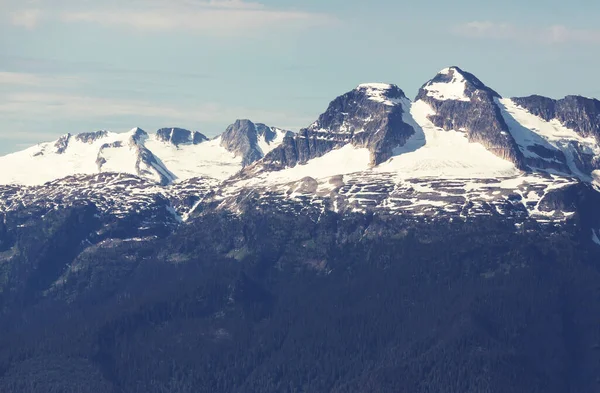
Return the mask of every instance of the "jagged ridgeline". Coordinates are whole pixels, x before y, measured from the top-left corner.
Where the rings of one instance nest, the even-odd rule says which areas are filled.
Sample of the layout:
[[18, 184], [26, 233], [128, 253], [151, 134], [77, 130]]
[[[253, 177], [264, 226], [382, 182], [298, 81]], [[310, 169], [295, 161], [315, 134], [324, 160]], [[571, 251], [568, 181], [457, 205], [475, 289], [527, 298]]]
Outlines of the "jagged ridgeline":
[[597, 393], [600, 355], [600, 101], [580, 96], [505, 98], [474, 75], [457, 67], [448, 67], [423, 84], [413, 101], [395, 84], [364, 83], [334, 99], [313, 124], [294, 132], [244, 119], [237, 120], [215, 137], [173, 126], [149, 133], [138, 128], [122, 133], [103, 131], [74, 134], [0, 158], [0, 391], [81, 393], [248, 392], [334, 392]]

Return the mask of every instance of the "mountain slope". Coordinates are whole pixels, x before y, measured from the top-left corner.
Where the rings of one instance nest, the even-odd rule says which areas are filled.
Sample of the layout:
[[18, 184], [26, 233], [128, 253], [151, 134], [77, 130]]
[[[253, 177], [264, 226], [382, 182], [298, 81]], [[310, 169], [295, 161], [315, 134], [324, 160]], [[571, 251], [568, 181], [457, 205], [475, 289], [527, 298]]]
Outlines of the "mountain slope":
[[126, 133], [119, 134], [103, 131], [73, 135], [68, 134], [60, 138], [56, 142], [43, 143], [20, 152], [14, 153], [0, 158], [0, 165], [3, 169], [0, 175], [0, 183], [5, 184], [13, 183], [22, 184], [38, 184], [75, 174], [90, 174], [102, 172], [121, 172], [134, 174], [148, 178], [160, 183], [165, 184], [173, 180], [173, 176], [165, 166], [144, 146], [149, 136], [146, 132], [137, 127]]
[[[68, 134], [53, 142], [43, 143], [20, 152], [14, 153], [0, 158], [0, 167], [5, 168], [0, 174], [0, 184], [15, 184], [36, 185], [74, 175], [105, 173], [109, 172], [132, 174], [148, 179], [163, 185], [196, 177], [212, 177], [223, 180], [231, 176], [250, 163], [258, 160], [281, 143], [288, 131], [259, 124], [255, 126], [251, 121], [245, 121], [252, 126], [245, 135], [230, 135], [227, 131], [221, 136], [211, 140], [199, 132], [176, 128], [164, 128], [151, 135], [136, 127], [128, 133], [120, 134], [104, 131], [74, 135]], [[252, 138], [252, 143], [247, 152], [241, 152], [236, 145], [246, 143], [248, 137]], [[229, 144], [223, 143], [223, 137], [229, 138]]]
[[523, 157], [507, 127], [494, 100], [500, 97], [498, 93], [486, 86], [473, 75], [456, 67], [451, 67], [443, 70], [421, 87], [415, 101], [423, 100], [432, 107], [433, 113], [428, 117], [434, 125], [447, 131], [451, 130], [465, 132], [470, 142], [480, 143], [496, 155], [513, 163], [520, 169], [526, 169]]
[[405, 97], [404, 92], [394, 85], [374, 83], [372, 84], [363, 84], [332, 101], [327, 109], [315, 122], [292, 137], [285, 138], [281, 146], [270, 152], [260, 164], [269, 170], [277, 170], [305, 163], [312, 159], [322, 156], [333, 150], [350, 144], [358, 148], [365, 148], [370, 151], [370, 165], [376, 165], [388, 159], [392, 154], [393, 149], [404, 144], [414, 132], [410, 126], [403, 121], [401, 99]]

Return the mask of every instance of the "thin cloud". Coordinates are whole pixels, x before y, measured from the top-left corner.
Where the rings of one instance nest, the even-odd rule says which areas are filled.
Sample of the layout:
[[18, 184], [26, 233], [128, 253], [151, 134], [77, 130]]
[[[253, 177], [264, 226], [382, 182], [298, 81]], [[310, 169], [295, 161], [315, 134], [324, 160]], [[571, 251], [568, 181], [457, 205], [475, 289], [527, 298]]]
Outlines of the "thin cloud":
[[64, 23], [91, 23], [111, 27], [122, 27], [142, 31], [169, 31], [180, 30], [223, 35], [239, 34], [269, 28], [302, 28], [333, 24], [337, 20], [330, 15], [303, 11], [294, 9], [283, 9], [268, 7], [260, 3], [237, 0], [212, 0], [208, 1], [188, 0], [162, 0], [132, 1], [126, 6], [119, 2], [108, 0], [100, 6], [90, 7], [81, 3], [70, 6], [68, 1], [60, 1], [52, 8], [47, 8], [43, 12], [37, 9], [26, 9], [14, 12], [13, 24], [31, 29], [35, 28], [41, 20], [58, 21]]
[[215, 123], [229, 123], [238, 118], [247, 118], [273, 125], [283, 127], [296, 123], [296, 128], [311, 123], [308, 118], [296, 115], [252, 108], [225, 106], [213, 103], [205, 104], [171, 106], [144, 100], [119, 99], [89, 96], [74, 94], [61, 94], [37, 92], [19, 92], [0, 96], [0, 116], [7, 118], [22, 119], [26, 115], [32, 117], [43, 117], [50, 116], [55, 119], [80, 120], [96, 119], [103, 120], [123, 116], [132, 116], [141, 121], [148, 118], [171, 122], [175, 124], [208, 122]]
[[23, 143], [17, 143], [16, 146], [25, 148], [30, 147], [32, 143], [40, 142], [46, 140], [49, 136], [49, 132], [38, 132], [30, 130], [20, 129], [11, 129], [11, 132], [7, 133], [0, 133], [0, 140], [4, 141], [15, 142], [25, 142]]
[[27, 29], [32, 30], [37, 27], [42, 17], [42, 11], [38, 9], [25, 9], [10, 13], [10, 22], [15, 26], [22, 27]]
[[547, 27], [529, 28], [531, 27], [521, 27], [508, 23], [500, 23], [488, 21], [474, 21], [455, 26], [452, 31], [458, 35], [465, 37], [477, 39], [486, 39], [507, 40], [548, 44], [584, 43], [587, 44], [600, 44], [600, 30], [596, 29], [575, 29], [560, 25], [555, 25]]
[[84, 82], [84, 79], [76, 76], [65, 76], [43, 75], [30, 73], [16, 72], [0, 71], [0, 85], [26, 86], [37, 87], [60, 87], [80, 85]]
[[193, 12], [163, 11], [154, 10], [150, 11], [111, 11], [69, 12], [62, 14], [62, 20], [66, 22], [77, 22], [94, 23], [109, 26], [122, 26], [144, 31], [159, 31], [182, 30], [210, 33], [229, 34], [277, 26], [298, 27], [318, 25], [323, 25], [332, 21], [325, 16], [301, 12], [279, 11], [256, 9], [207, 9]]

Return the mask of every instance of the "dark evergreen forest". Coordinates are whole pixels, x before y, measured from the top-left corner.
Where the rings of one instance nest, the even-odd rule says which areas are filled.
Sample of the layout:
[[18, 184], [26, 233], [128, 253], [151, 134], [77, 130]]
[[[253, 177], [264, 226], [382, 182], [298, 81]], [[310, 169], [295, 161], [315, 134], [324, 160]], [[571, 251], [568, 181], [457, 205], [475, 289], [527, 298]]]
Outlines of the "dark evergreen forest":
[[420, 221], [399, 217], [325, 214], [315, 219], [249, 211], [245, 215], [207, 214], [172, 233], [147, 241], [89, 240], [99, 229], [93, 205], [51, 212], [27, 227], [10, 226], [10, 216], [0, 221], [0, 392], [23, 393], [98, 393], [287, 392], [526, 393], [600, 393], [600, 249], [574, 224], [555, 229], [528, 222], [518, 228], [500, 217]]

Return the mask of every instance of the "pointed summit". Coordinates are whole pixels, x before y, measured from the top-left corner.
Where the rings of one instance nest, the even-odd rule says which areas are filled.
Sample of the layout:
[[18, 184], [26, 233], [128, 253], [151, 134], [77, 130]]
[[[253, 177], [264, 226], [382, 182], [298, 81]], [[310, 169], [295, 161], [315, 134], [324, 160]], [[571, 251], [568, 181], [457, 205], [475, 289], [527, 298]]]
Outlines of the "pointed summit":
[[464, 71], [458, 67], [454, 66], [442, 70], [432, 79], [423, 85], [416, 99], [426, 103], [430, 106], [432, 113], [426, 117], [437, 127], [446, 131], [452, 130], [465, 133], [470, 142], [479, 143], [497, 156], [513, 163], [518, 169], [526, 169], [523, 155], [510, 132], [498, 106], [497, 101], [501, 98], [499, 94], [487, 86], [471, 73]]
[[456, 66], [452, 66], [442, 70], [433, 78], [423, 85], [418, 94], [417, 99], [421, 99], [426, 96], [439, 101], [451, 100], [468, 102], [476, 93], [481, 92], [494, 98], [500, 98], [500, 94], [488, 87], [474, 75]]
[[274, 171], [305, 163], [347, 145], [369, 149], [371, 165], [378, 165], [391, 157], [395, 148], [403, 146], [415, 131], [410, 124], [404, 122], [404, 115], [408, 112], [410, 101], [398, 86], [384, 83], [364, 83], [334, 99], [316, 121], [306, 128], [301, 129], [297, 134], [284, 139], [282, 144], [267, 155], [259, 165]]
[[228, 151], [235, 154], [236, 157], [242, 157], [242, 166], [245, 167], [262, 158], [279, 144], [288, 133], [288, 131], [283, 130], [273, 127], [269, 127], [261, 123], [254, 123], [247, 119], [237, 119], [234, 123], [227, 127], [226, 131], [220, 136], [220, 146], [224, 148]]

